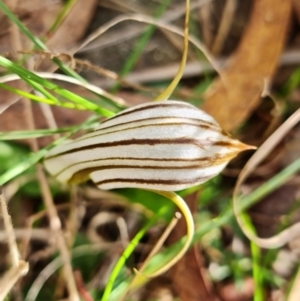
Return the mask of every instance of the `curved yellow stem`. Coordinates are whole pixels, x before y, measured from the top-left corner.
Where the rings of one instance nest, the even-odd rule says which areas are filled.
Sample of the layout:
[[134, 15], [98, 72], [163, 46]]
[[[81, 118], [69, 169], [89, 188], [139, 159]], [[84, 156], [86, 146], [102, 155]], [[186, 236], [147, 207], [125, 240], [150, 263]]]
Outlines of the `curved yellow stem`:
[[184, 37], [184, 46], [183, 50], [182, 59], [178, 70], [177, 73], [172, 81], [168, 87], [159, 95], [155, 98], [155, 101], [158, 101], [167, 100], [172, 93], [176, 87], [182, 76], [186, 63], [188, 51], [189, 35], [189, 16], [190, 4], [190, 0], [186, 0], [186, 14], [185, 18]]
[[194, 224], [193, 217], [190, 211], [190, 210], [185, 202], [180, 196], [173, 192], [169, 191], [150, 190], [152, 191], [159, 194], [164, 196], [171, 200], [181, 211], [185, 219], [187, 227], [187, 235], [185, 243], [179, 253], [174, 257], [165, 265], [164, 266], [153, 273], [149, 275], [149, 274], [143, 276], [150, 277], [155, 277], [165, 272], [169, 269], [175, 264], [183, 257], [190, 245], [192, 241], [192, 239], [194, 235]]

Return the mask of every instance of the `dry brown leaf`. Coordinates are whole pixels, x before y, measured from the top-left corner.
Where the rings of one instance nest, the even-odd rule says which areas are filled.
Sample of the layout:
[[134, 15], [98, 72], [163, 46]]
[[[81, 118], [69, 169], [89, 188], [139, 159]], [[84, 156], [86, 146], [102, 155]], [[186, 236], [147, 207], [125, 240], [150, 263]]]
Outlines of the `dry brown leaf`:
[[220, 124], [224, 129], [229, 131], [238, 127], [251, 113], [259, 103], [265, 80], [272, 78], [281, 54], [284, 45], [291, 7], [291, 0], [256, 0], [252, 12], [249, 23], [238, 47], [223, 72], [223, 80], [217, 79], [208, 91], [203, 104], [202, 109], [213, 116]]
[[299, 0], [292, 0], [293, 10], [297, 18], [298, 22], [299, 24], [300, 22], [300, 4]]

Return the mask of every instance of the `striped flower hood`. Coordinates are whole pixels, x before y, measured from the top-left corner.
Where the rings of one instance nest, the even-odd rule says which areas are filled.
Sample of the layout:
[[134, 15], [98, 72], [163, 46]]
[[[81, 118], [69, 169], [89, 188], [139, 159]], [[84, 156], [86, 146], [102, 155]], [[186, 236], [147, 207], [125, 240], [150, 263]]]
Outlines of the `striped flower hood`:
[[63, 182], [78, 183], [91, 178], [99, 188], [104, 189], [131, 187], [170, 191], [181, 190], [204, 182], [220, 173], [229, 161], [241, 151], [254, 148], [238, 141], [225, 132], [211, 116], [190, 104], [179, 101], [163, 101], [142, 104], [125, 110], [102, 123], [96, 130], [68, 143], [56, 147], [49, 152], [44, 162], [46, 169], [59, 180]]

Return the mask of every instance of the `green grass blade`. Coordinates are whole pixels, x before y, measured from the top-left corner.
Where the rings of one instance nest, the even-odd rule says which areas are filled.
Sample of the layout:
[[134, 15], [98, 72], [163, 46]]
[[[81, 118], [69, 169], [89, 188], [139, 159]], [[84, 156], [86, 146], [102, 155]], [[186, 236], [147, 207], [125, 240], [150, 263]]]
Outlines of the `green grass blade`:
[[52, 135], [56, 134], [69, 132], [74, 130], [74, 127], [61, 127], [63, 128], [53, 129], [39, 129], [30, 131], [23, 130], [25, 131], [16, 131], [4, 132], [0, 132], [0, 141], [16, 140], [29, 139], [38, 138]]
[[[28, 39], [32, 41], [35, 46], [35, 48], [40, 50], [47, 51], [48, 51], [47, 47], [43, 42], [42, 40], [32, 34], [28, 28], [20, 21], [6, 5], [2, 0], [0, 0], [0, 11], [1, 11], [10, 19], [12, 23], [16, 25], [19, 29]], [[82, 82], [88, 82], [67, 65], [61, 62], [58, 58], [54, 57], [52, 60], [64, 73], [72, 77], [77, 79]], [[112, 104], [115, 108], [120, 109], [120, 106], [116, 103], [110, 99], [108, 99], [97, 94], [100, 98], [106, 100], [111, 106]], [[70, 1], [70, 6], [72, 3], [72, 1]]]
[[[31, 41], [32, 41], [35, 46], [35, 48], [40, 50], [47, 51], [48, 51], [47, 47], [43, 42], [43, 41], [31, 33], [29, 29], [20, 21], [6, 5], [2, 0], [0, 0], [0, 11], [1, 11], [10, 19], [12, 23], [16, 25], [23, 34]], [[68, 66], [61, 62], [58, 58], [54, 57], [52, 60], [64, 73], [79, 80], [79, 81], [84, 82], [86, 83], [87, 81]], [[100, 98], [107, 102], [115, 107], [115, 108], [120, 109], [120, 106], [110, 99], [108, 99], [97, 94]], [[68, 8], [68, 6], [73, 5], [73, 0], [71, 0], [66, 6], [66, 11]], [[62, 14], [65, 14], [65, 11], [63, 11]]]
[[298, 67], [297, 69], [293, 71], [293, 72], [290, 76], [286, 83], [284, 85], [282, 89], [282, 93], [285, 97], [289, 96], [292, 92], [293, 91], [299, 86], [300, 82], [300, 68]]
[[[5, 184], [9, 181], [18, 176], [40, 161], [46, 154], [50, 149], [51, 147], [55, 145], [56, 144], [52, 144], [46, 147], [47, 148], [42, 149], [36, 153], [32, 154], [27, 160], [15, 166], [0, 176], [0, 186], [4, 185]], [[63, 137], [56, 142], [61, 143], [64, 139]]]
[[[259, 247], [253, 242], [250, 241], [250, 247], [252, 258], [252, 271], [254, 282], [254, 301], [264, 301], [265, 299], [263, 287], [263, 274], [261, 266], [262, 266], [261, 261], [261, 251]], [[251, 231], [255, 235], [256, 231], [251, 221], [250, 217], [245, 213], [243, 213], [240, 215], [243, 220], [244, 224], [250, 232]]]
[[[300, 170], [300, 159], [298, 159], [284, 169], [262, 185], [256, 189], [250, 194], [240, 199], [238, 203], [238, 212], [242, 212], [250, 207], [255, 204], [264, 197], [275, 190], [282, 185], [291, 178], [294, 174]], [[229, 223], [234, 217], [234, 213], [231, 209], [226, 211], [221, 215], [217, 218], [201, 226], [201, 229], [196, 229], [194, 237], [194, 242], [198, 241], [203, 235], [207, 233], [212, 229], [218, 228], [224, 225]]]
[[12, 92], [23, 97], [39, 102], [46, 103], [44, 104], [54, 105], [71, 109], [84, 110], [86, 110], [86, 107], [77, 104], [72, 102], [62, 102], [55, 98], [55, 97], [45, 90], [40, 86], [34, 82], [32, 82], [35, 87], [38, 91], [42, 93], [43, 89], [46, 93], [45, 94], [50, 97], [48, 98], [41, 97], [25, 91], [14, 88], [5, 84], [0, 83], [0, 88], [2, 88]]
[[139, 231], [131, 241], [116, 264], [110, 276], [107, 284], [104, 291], [101, 301], [107, 301], [113, 288], [114, 283], [117, 277], [124, 265], [126, 261], [132, 253], [149, 228], [154, 224], [163, 212], [164, 211], [168, 210], [168, 207], [164, 207], [160, 209], [160, 211], [153, 216]]
[[5, 84], [0, 83], [0, 88], [2, 88], [19, 95], [26, 98], [40, 102], [47, 103], [47, 104], [56, 105], [57, 103], [56, 98], [55, 100], [47, 98], [40, 97], [31, 93], [25, 92], [27, 91], [20, 90]]
[[[151, 37], [155, 31], [156, 27], [155, 25], [149, 25], [136, 43], [132, 51], [125, 61], [125, 62], [119, 74], [120, 77], [124, 77], [132, 70], [144, 49]], [[157, 19], [165, 12], [171, 1], [172, 0], [163, 0], [154, 15], [154, 18]], [[119, 89], [120, 85], [118, 82], [111, 90], [115, 92]]]
[[[244, 211], [256, 203], [262, 198], [277, 189], [281, 185], [282, 185], [292, 177], [296, 173], [300, 170], [300, 159], [298, 159], [284, 169], [275, 176], [259, 187], [249, 195], [244, 197], [239, 201], [238, 208], [239, 213]], [[234, 218], [234, 213], [232, 208], [230, 208], [221, 215], [214, 219], [202, 224], [201, 227], [197, 228], [193, 239], [193, 243], [198, 242], [203, 236], [211, 231], [211, 230], [219, 228], [225, 225], [230, 223]], [[178, 253], [182, 247], [186, 238], [184, 237], [178, 242], [173, 245], [164, 251], [156, 255], [149, 261], [145, 274], [152, 273], [166, 263]], [[113, 291], [110, 296], [109, 301], [117, 301], [122, 292], [128, 283], [126, 281], [119, 286], [123, 289], [117, 289]]]
[[28, 29], [12, 12], [5, 4], [2, 0], [0, 0], [0, 9], [16, 26], [32, 41], [37, 48], [43, 50], [47, 50], [47, 49], [43, 42], [38, 38], [33, 35]]
[[55, 97], [44, 89], [48, 89], [55, 93], [68, 99], [85, 108], [85, 109], [93, 111], [97, 113], [106, 117], [112, 117], [115, 113], [109, 110], [99, 107], [95, 104], [89, 101], [84, 98], [77, 95], [37, 75], [14, 63], [4, 57], [0, 56], [0, 65], [6, 68], [11, 72], [17, 74], [21, 78], [27, 83], [34, 88], [38, 89], [43, 95], [46, 94], [47, 98], [51, 99], [59, 104], [60, 102]]
[[65, 1], [63, 8], [62, 8], [57, 17], [55, 21], [48, 31], [48, 36], [49, 34], [51, 35], [57, 30], [67, 15], [68, 13], [75, 4], [76, 4], [77, 0], [67, 0], [69, 1]]
[[[10, 19], [12, 23], [16, 25], [25, 36], [32, 41], [36, 48], [42, 50], [46, 51], [48, 50], [45, 44], [37, 37], [33, 35], [30, 31], [13, 13], [5, 4], [2, 0], [0, 0], [0, 10]], [[80, 80], [85, 82], [85, 80], [70, 68], [66, 65], [56, 58], [52, 59], [59, 67], [62, 70], [67, 74]]]
[[4, 185], [6, 183], [14, 178], [18, 176], [37, 163], [42, 159], [51, 148], [62, 143], [65, 140], [73, 134], [79, 130], [88, 126], [94, 123], [98, 120], [98, 117], [92, 116], [94, 117], [90, 118], [85, 122], [79, 126], [78, 127], [74, 127], [72, 132], [71, 132], [66, 136], [59, 139], [38, 152], [33, 154], [26, 160], [17, 165], [10, 169], [0, 176], [0, 186]]

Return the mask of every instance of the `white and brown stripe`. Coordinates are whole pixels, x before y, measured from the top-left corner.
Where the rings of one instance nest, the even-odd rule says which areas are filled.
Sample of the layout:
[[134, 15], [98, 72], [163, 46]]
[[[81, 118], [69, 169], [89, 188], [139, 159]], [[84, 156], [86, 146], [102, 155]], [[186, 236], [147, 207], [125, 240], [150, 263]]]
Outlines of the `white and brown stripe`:
[[252, 148], [232, 138], [224, 132], [212, 117], [190, 104], [178, 101], [164, 101], [143, 104], [126, 110], [105, 121], [93, 132], [87, 134], [76, 140], [59, 146], [50, 151], [44, 162], [47, 170], [61, 181], [77, 183], [91, 178], [101, 189], [109, 189], [125, 187], [131, 187], [171, 191], [179, 190], [202, 183], [221, 172], [228, 162], [232, 158], [241, 151]]

